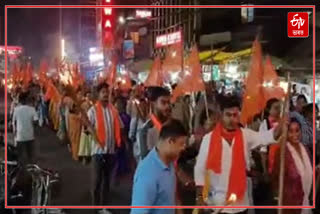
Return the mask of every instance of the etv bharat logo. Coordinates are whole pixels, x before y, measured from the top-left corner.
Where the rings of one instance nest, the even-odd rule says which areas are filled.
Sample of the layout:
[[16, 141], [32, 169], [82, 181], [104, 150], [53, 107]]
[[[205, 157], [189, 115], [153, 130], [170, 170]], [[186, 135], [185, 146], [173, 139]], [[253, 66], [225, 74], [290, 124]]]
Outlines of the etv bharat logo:
[[[303, 26], [305, 22], [305, 19], [303, 19], [300, 17], [299, 16], [299, 14], [296, 14], [292, 17], [294, 18], [290, 21], [291, 23], [291, 25], [295, 27], [296, 26], [298, 26], [298, 29], [300, 29], [300, 26]], [[299, 18], [300, 19], [296, 19], [296, 17], [299, 17]]]
[[308, 12], [289, 12], [288, 15], [288, 37], [299, 38], [304, 38], [309, 36], [309, 16]]

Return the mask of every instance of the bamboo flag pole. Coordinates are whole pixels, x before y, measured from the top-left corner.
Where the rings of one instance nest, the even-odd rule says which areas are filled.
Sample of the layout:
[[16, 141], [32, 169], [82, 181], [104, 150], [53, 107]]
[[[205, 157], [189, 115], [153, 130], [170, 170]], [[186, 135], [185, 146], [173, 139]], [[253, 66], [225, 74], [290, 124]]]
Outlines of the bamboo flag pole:
[[208, 104], [207, 97], [206, 88], [204, 91], [204, 97], [205, 107], [207, 119], [209, 119], [209, 115]]
[[[283, 123], [282, 133], [283, 131], [282, 136], [280, 139], [280, 165], [279, 184], [278, 204], [280, 206], [282, 206], [283, 202], [284, 181], [285, 165], [285, 152], [287, 137], [288, 128], [286, 122], [284, 125]], [[290, 98], [291, 92], [291, 84], [290, 73], [288, 73], [288, 78], [287, 95], [285, 99], [285, 101], [282, 112], [282, 117], [283, 117], [289, 113]], [[282, 209], [278, 209], [278, 214], [282, 214]]]

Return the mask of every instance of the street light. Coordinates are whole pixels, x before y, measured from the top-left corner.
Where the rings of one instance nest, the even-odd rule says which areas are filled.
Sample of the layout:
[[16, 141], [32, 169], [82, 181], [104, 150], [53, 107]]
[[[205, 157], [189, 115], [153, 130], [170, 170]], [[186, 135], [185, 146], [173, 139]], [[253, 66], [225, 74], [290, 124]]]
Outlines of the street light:
[[65, 40], [63, 39], [61, 39], [61, 59], [64, 59], [65, 57]]
[[125, 22], [125, 20], [123, 16], [120, 16], [119, 18], [119, 22], [120, 24], [124, 24]]

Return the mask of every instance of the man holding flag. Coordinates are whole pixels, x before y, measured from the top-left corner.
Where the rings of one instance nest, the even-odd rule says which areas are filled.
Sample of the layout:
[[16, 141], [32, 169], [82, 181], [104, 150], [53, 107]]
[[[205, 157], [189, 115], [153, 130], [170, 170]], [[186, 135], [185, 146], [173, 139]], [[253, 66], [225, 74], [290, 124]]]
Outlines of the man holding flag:
[[[240, 127], [240, 105], [236, 97], [222, 98], [221, 105], [222, 116], [220, 121], [213, 131], [205, 136], [202, 142], [194, 171], [194, 175], [197, 188], [197, 204], [206, 204], [223, 206], [228, 205], [231, 194], [236, 197], [232, 204], [234, 206], [246, 206], [251, 205], [252, 199], [250, 189], [248, 188], [249, 180], [247, 176], [247, 172], [250, 168], [250, 159], [249, 157], [251, 150], [261, 145], [266, 145], [276, 141], [279, 137], [281, 133], [282, 125], [268, 131], [262, 132], [255, 132], [249, 129]], [[246, 209], [223, 209], [222, 213], [246, 213]], [[283, 119], [280, 123], [284, 123], [288, 119]]]
[[[246, 172], [250, 170], [250, 157], [251, 151], [259, 146], [264, 146], [275, 142], [280, 137], [283, 128], [288, 122], [288, 118], [286, 114], [281, 120], [278, 126], [266, 131], [256, 132], [246, 128], [242, 128], [240, 124], [245, 125], [251, 122], [254, 116], [263, 110], [267, 99], [274, 97], [281, 98], [284, 94], [280, 88], [277, 76], [272, 67], [271, 60], [267, 58], [266, 67], [263, 66], [262, 57], [262, 49], [258, 39], [253, 42], [252, 52], [253, 52], [249, 74], [246, 81], [247, 88], [244, 94], [241, 115], [240, 112], [240, 104], [237, 100], [237, 97], [225, 97], [220, 101], [221, 111], [221, 122], [217, 124], [213, 131], [204, 137], [200, 149], [194, 172], [195, 180], [198, 189], [197, 204], [205, 203], [215, 205], [223, 205], [246, 206], [252, 205], [250, 182]], [[246, 213], [246, 209], [223, 209], [222, 212], [227, 213]], [[268, 83], [268, 87], [265, 87], [265, 83]], [[234, 200], [230, 201], [232, 195]]]

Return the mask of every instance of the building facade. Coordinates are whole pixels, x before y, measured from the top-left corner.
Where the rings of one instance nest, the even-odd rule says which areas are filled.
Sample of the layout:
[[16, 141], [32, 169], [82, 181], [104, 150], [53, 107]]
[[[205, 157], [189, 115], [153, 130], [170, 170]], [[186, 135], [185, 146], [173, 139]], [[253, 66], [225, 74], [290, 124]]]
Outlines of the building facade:
[[[185, 49], [190, 47], [193, 43], [197, 42], [198, 38], [199, 26], [201, 16], [199, 15], [200, 10], [196, 8], [152, 8], [152, 22], [151, 26], [152, 38], [153, 56], [159, 55], [163, 56], [165, 52], [165, 48], [157, 48], [156, 45], [157, 41], [157, 37], [163, 35], [167, 35], [174, 32], [181, 31], [182, 39]], [[199, 1], [189, 0], [151, 0], [150, 4], [155, 6], [170, 5], [197, 5]]]

